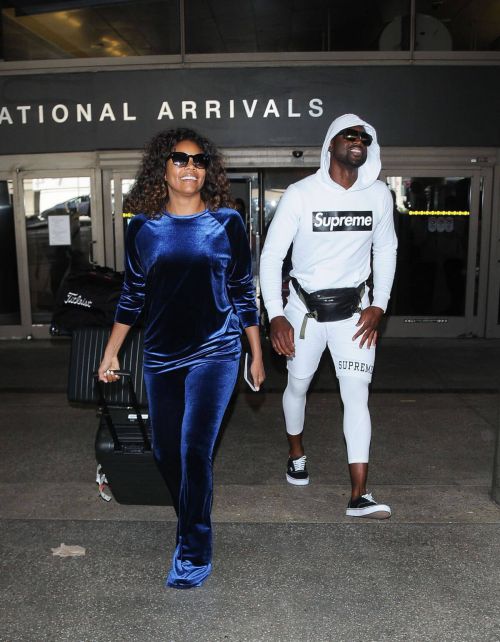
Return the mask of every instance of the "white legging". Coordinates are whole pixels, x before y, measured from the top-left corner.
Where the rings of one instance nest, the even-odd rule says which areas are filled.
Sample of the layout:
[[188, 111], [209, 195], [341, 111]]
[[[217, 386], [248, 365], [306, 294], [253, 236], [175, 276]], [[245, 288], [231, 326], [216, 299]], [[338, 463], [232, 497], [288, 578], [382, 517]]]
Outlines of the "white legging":
[[[354, 377], [340, 377], [339, 381], [341, 397], [344, 407], [343, 429], [347, 447], [348, 463], [365, 463], [369, 461], [369, 452], [371, 436], [371, 424], [368, 406], [368, 382], [360, 378]], [[313, 375], [303, 379], [299, 379], [288, 373], [288, 383], [283, 396], [283, 407], [287, 433], [291, 435], [297, 435], [303, 432], [306, 400], [306, 395]]]

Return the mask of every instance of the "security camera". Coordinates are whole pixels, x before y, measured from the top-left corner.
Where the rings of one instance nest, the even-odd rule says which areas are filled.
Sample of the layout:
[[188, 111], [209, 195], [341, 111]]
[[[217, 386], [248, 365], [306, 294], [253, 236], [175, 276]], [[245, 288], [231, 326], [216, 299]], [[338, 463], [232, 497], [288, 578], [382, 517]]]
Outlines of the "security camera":
[[296, 158], [301, 158], [303, 155], [303, 151], [301, 150], [294, 150], [292, 153], [293, 157]]

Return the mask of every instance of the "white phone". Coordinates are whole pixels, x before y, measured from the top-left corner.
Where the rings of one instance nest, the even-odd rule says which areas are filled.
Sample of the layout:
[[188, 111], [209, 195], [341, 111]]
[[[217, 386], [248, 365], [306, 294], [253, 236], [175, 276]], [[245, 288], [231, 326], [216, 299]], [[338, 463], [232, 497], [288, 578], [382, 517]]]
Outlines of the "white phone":
[[252, 362], [252, 359], [249, 353], [245, 353], [244, 370], [244, 378], [250, 388], [254, 391], [259, 391], [256, 387], [250, 370]]

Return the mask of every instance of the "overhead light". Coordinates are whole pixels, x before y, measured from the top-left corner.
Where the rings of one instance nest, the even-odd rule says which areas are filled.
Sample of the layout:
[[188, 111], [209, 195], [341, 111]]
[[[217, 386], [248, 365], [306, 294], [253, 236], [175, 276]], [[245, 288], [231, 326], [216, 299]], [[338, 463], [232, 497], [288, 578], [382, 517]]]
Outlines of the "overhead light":
[[58, 11], [60, 12], [55, 12], [54, 16], [56, 19], [64, 21], [68, 25], [76, 28], [80, 28], [82, 26], [82, 22], [76, 17], [69, 12], [65, 11]]

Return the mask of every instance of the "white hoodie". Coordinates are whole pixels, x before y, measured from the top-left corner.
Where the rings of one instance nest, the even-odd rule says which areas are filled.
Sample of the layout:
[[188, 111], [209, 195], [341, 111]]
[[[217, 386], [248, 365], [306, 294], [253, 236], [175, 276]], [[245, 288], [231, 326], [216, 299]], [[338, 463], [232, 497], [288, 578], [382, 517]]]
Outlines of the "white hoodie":
[[[293, 243], [291, 274], [307, 292], [331, 288], [356, 287], [369, 278], [371, 255], [373, 251], [373, 304], [385, 310], [389, 299], [395, 271], [397, 243], [393, 220], [393, 199], [387, 186], [377, 179], [381, 169], [380, 152], [375, 129], [354, 114], [346, 114], [334, 120], [327, 133], [321, 152], [321, 166], [315, 174], [289, 186], [281, 199], [268, 231], [260, 262], [260, 280], [265, 305], [270, 319], [283, 315], [281, 266], [292, 241]], [[344, 128], [362, 125], [373, 138], [373, 142], [367, 149], [367, 160], [358, 170], [357, 181], [347, 190], [332, 180], [329, 173], [330, 161], [329, 147], [333, 137]]]

